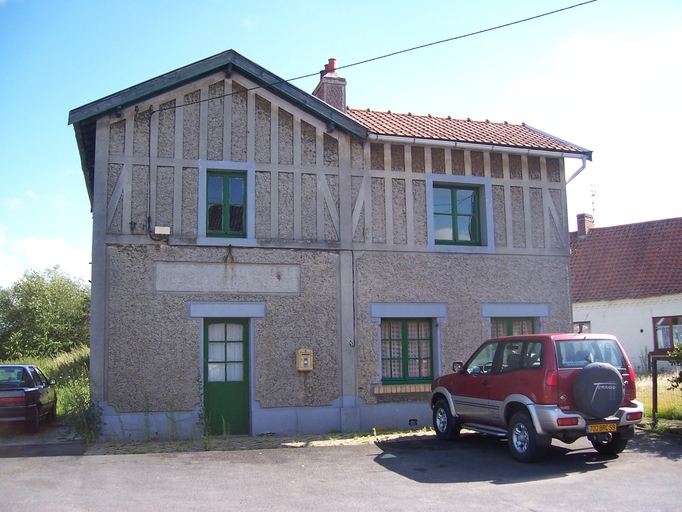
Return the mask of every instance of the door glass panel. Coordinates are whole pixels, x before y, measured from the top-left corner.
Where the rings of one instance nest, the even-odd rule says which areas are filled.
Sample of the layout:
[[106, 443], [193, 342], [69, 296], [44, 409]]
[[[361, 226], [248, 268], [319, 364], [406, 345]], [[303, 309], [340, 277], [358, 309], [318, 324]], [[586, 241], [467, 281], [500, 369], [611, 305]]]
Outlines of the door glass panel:
[[224, 366], [226, 366], [226, 372], [225, 381], [243, 381], [243, 363], [228, 363]]
[[208, 343], [208, 362], [225, 362], [225, 343]]
[[242, 343], [226, 343], [226, 361], [235, 362], [239, 362], [243, 361], [243, 347]]
[[241, 342], [243, 339], [243, 325], [239, 324], [225, 324], [225, 341], [236, 341]]
[[221, 323], [215, 323], [217, 324], [212, 324], [208, 326], [208, 341], [212, 342], [217, 341], [225, 341], [225, 324]]
[[225, 382], [225, 363], [208, 363], [208, 382]]

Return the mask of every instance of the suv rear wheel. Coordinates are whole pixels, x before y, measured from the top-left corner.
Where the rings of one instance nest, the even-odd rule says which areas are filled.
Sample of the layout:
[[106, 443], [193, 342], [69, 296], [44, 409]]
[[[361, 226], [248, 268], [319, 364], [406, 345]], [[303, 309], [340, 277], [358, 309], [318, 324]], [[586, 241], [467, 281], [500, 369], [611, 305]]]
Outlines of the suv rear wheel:
[[436, 403], [433, 410], [433, 424], [437, 437], [442, 440], [454, 440], [459, 436], [460, 430], [459, 420], [458, 420], [452, 416], [449, 410], [449, 405], [445, 399], [439, 399]]
[[624, 438], [620, 433], [615, 433], [606, 435], [600, 439], [591, 441], [593, 446], [597, 452], [603, 455], [616, 455], [620, 453], [625, 449], [629, 439]]
[[528, 414], [524, 412], [518, 412], [512, 416], [508, 426], [508, 445], [512, 455], [516, 460], [526, 463], [539, 461], [544, 455], [548, 446], [538, 443], [539, 439], [534, 426]]

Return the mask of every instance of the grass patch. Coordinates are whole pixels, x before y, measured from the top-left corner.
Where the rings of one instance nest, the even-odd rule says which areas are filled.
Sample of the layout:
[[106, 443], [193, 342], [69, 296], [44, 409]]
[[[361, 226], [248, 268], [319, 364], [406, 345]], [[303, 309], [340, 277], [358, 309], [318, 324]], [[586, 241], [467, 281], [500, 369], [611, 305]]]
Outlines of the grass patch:
[[56, 380], [57, 396], [57, 417], [65, 423], [71, 431], [75, 433], [89, 444], [94, 443], [102, 431], [101, 408], [90, 400], [89, 375], [88, 371], [89, 357], [89, 347], [84, 346], [67, 353], [63, 353], [51, 358], [35, 358], [19, 360], [0, 361], [0, 364], [30, 364], [38, 366], [45, 373], [48, 378]]
[[[678, 420], [682, 420], [682, 392], [678, 389], [670, 389], [671, 385], [670, 379], [677, 374], [659, 374], [657, 380], [657, 406], [658, 410], [657, 415], [658, 419]], [[651, 375], [642, 375], [637, 377], [636, 383], [637, 391], [637, 399], [644, 404], [646, 417], [651, 417], [653, 409], [653, 384]]]

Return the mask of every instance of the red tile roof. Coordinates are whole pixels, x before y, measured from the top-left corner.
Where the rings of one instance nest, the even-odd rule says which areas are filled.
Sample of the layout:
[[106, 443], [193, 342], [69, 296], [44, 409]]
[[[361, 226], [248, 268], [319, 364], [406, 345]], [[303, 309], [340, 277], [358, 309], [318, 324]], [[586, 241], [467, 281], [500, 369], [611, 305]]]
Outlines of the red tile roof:
[[439, 117], [398, 113], [347, 108], [346, 112], [351, 118], [364, 125], [373, 133], [382, 135], [484, 144], [512, 147], [576, 153], [589, 153], [589, 151], [531, 128], [523, 124], [496, 123], [487, 121], [478, 121], [455, 119], [448, 117]]
[[585, 302], [641, 298], [677, 294], [682, 293], [682, 217], [603, 228], [596, 228], [590, 231], [587, 236], [572, 241], [570, 261], [572, 296], [572, 302]]

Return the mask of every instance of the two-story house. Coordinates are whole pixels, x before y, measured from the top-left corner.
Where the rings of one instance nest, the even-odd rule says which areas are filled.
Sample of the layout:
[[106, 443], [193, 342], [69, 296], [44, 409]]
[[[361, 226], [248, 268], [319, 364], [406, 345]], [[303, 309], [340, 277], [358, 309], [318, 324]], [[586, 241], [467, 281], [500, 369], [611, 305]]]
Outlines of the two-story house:
[[70, 111], [94, 216], [90, 374], [92, 397], [103, 406], [108, 432], [132, 437], [236, 433], [353, 431], [383, 426], [430, 425], [428, 394], [430, 380], [450, 370], [452, 361], [463, 358], [491, 334], [569, 330], [571, 326], [569, 254], [564, 158], [591, 159], [591, 152], [527, 126], [346, 108], [346, 80], [337, 73], [333, 59], [327, 65], [312, 96], [231, 50], [171, 72]]

